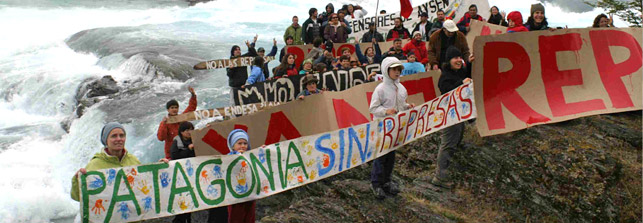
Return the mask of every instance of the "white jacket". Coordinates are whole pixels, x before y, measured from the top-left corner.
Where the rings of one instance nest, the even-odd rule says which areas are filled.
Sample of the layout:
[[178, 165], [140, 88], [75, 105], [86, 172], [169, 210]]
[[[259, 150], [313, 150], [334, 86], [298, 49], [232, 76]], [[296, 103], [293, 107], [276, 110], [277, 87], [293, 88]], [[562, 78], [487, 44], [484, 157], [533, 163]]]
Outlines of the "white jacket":
[[346, 15], [345, 18], [348, 21], [350, 21], [354, 19], [361, 19], [367, 14], [367, 11], [363, 9], [357, 9], [359, 10], [354, 10], [354, 12], [355, 18], [354, 17], [353, 19], [351, 15]]
[[399, 78], [396, 80], [391, 79], [388, 74], [388, 68], [395, 63], [402, 64], [396, 57], [387, 57], [382, 62], [383, 82], [378, 85], [373, 93], [369, 109], [370, 113], [372, 113], [375, 118], [382, 118], [386, 116], [386, 109], [395, 108], [398, 112], [403, 111], [408, 109], [409, 105], [406, 101], [408, 94], [406, 88], [399, 82]]

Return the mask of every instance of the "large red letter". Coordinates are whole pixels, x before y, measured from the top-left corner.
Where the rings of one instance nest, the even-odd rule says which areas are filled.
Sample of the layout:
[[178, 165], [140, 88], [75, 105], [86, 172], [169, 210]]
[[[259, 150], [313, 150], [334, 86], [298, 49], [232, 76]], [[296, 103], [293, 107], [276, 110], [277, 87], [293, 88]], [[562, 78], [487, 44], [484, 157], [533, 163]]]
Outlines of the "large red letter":
[[[519, 119], [526, 123], [530, 124], [549, 121], [550, 119], [534, 111], [522, 98], [516, 90], [519, 87], [526, 81], [529, 75], [531, 67], [529, 56], [523, 47], [516, 43], [512, 42], [490, 42], [485, 44], [484, 49], [484, 61], [483, 68], [484, 72], [483, 79], [483, 98], [486, 117], [489, 130], [500, 129], [505, 128], [505, 122], [502, 110], [502, 104]], [[509, 59], [513, 66], [511, 70], [504, 72], [500, 72], [498, 63], [500, 58], [504, 58]]]
[[344, 128], [365, 123], [370, 121], [359, 112], [359, 111], [342, 99], [333, 99], [333, 103], [337, 124], [339, 128]]
[[543, 80], [546, 94], [553, 116], [557, 117], [576, 114], [590, 111], [606, 109], [602, 99], [597, 99], [572, 103], [566, 103], [562, 88], [563, 86], [582, 85], [583, 83], [581, 69], [575, 69], [562, 71], [558, 69], [556, 53], [560, 51], [577, 51], [581, 49], [582, 45], [582, 40], [579, 33], [571, 33], [567, 34], [550, 36], [539, 36], [539, 48], [541, 63], [541, 76]]
[[[635, 38], [629, 33], [617, 30], [602, 30], [600, 31], [590, 31], [589, 33], [599, 73], [604, 86], [609, 95], [614, 108], [625, 108], [634, 106], [630, 96], [625, 87], [621, 77], [631, 74], [640, 69], [643, 64], [642, 59], [642, 51], [641, 47]], [[630, 56], [626, 61], [616, 65], [610, 52], [610, 46], [620, 46], [629, 49]], [[638, 94], [639, 92], [634, 92]]]
[[413, 80], [401, 82], [401, 83], [407, 90], [409, 96], [412, 95], [419, 93], [422, 93], [425, 102], [429, 101], [435, 98], [436, 98], [435, 88], [432, 77], [427, 77], [429, 78], [422, 78], [418, 80]]
[[215, 131], [211, 129], [210, 129], [202, 139], [202, 141], [210, 146], [221, 154], [228, 154], [230, 151], [227, 144], [227, 139], [219, 134]]
[[265, 141], [265, 145], [276, 143], [281, 141], [282, 134], [287, 140], [301, 137], [301, 135], [296, 128], [291, 122], [285, 115], [282, 111], [276, 112], [271, 114], [271, 117], [269, 123], [267, 134]]

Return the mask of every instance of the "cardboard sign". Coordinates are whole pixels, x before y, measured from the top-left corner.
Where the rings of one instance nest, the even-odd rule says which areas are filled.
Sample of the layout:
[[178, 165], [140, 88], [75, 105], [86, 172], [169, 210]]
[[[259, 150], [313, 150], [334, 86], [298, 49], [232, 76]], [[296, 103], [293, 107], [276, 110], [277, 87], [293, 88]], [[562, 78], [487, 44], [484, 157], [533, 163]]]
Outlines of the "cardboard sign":
[[[233, 97], [236, 105], [243, 105], [256, 103], [277, 102], [287, 102], [295, 99], [298, 94], [306, 88], [302, 82], [305, 75], [295, 75], [271, 80], [263, 82], [259, 82], [252, 85], [247, 85], [243, 88], [237, 89], [233, 91]], [[366, 82], [369, 73], [374, 71], [379, 72], [380, 68], [380, 64], [373, 64], [365, 67], [358, 67], [347, 71], [343, 70], [335, 70], [326, 72], [321, 74], [319, 73], [313, 74], [319, 81], [317, 85], [320, 89], [327, 89], [330, 91], [341, 91]]]
[[569, 29], [484, 36], [476, 38], [475, 43], [476, 59], [473, 66], [473, 78], [476, 85], [476, 105], [478, 113], [477, 127], [481, 135], [486, 136], [519, 130], [535, 125], [558, 122], [591, 115], [636, 110], [642, 109], [642, 28], [604, 29], [593, 29]]
[[430, 0], [414, 8], [408, 19], [400, 16], [400, 12], [391, 13], [389, 14], [366, 17], [349, 21], [352, 31], [349, 35], [349, 43], [356, 39], [361, 42], [363, 36], [369, 29], [368, 24], [377, 21], [377, 31], [386, 39], [388, 33], [394, 26], [394, 19], [400, 17], [402, 18], [403, 25], [411, 34], [416, 24], [420, 22], [420, 14], [424, 12], [429, 16], [428, 21], [434, 21], [437, 17], [437, 11], [441, 9], [444, 11], [446, 16], [450, 16], [457, 23], [464, 14], [468, 12], [468, 7], [472, 4], [476, 4], [478, 9], [478, 14], [487, 19], [489, 18], [490, 10], [489, 4], [487, 0]]
[[[313, 48], [312, 43], [307, 45], [294, 45], [286, 46], [287, 53], [295, 54], [295, 64], [298, 69], [300, 69], [300, 66]], [[333, 46], [332, 53], [334, 57], [338, 57], [342, 55], [342, 51], [345, 49], [349, 49], [351, 53], [351, 57], [357, 58], [356, 53], [355, 54], [356, 49], [355, 45], [350, 43], [334, 43]], [[386, 42], [382, 42], [378, 43], [379, 46], [383, 54], [390, 49], [393, 45], [393, 41]], [[364, 55], [367, 48], [374, 47], [372, 43], [359, 43], [360, 49]], [[407, 43], [410, 40], [403, 40], [403, 44]], [[325, 45], [321, 45], [322, 48], [325, 48]]]
[[333, 176], [384, 155], [420, 138], [452, 125], [475, 118], [475, 110], [472, 84], [465, 84], [440, 97], [395, 115], [332, 131], [281, 142], [257, 148], [261, 144], [250, 137], [250, 143], [256, 148], [239, 155], [215, 156], [202, 156], [193, 158], [176, 160], [167, 163], [159, 163], [91, 171], [79, 176], [81, 196], [81, 213], [83, 222], [117, 222], [136, 221], [180, 214], [259, 199]]
[[226, 107], [213, 109], [199, 110], [193, 112], [189, 112], [174, 116], [169, 116], [166, 123], [176, 123], [188, 121], [199, 120], [214, 118], [227, 119], [235, 117], [244, 115], [251, 114], [264, 109], [270, 107], [276, 106], [280, 104], [279, 102], [271, 102], [265, 103], [246, 104], [244, 105], [232, 106]]
[[[233, 59], [220, 59], [197, 63], [194, 67], [195, 70], [212, 69], [231, 68], [236, 67], [251, 66], [254, 61], [254, 57], [241, 57]], [[267, 63], [275, 59], [275, 56], [264, 56], [264, 63]]]
[[489, 23], [476, 20], [472, 20], [470, 24], [470, 31], [467, 33], [466, 38], [469, 48], [473, 50], [474, 49], [473, 45], [474, 41], [477, 36], [484, 36], [489, 35], [502, 34], [507, 32], [507, 27], [502, 26]]
[[[197, 156], [206, 155], [226, 154], [229, 152], [226, 139], [230, 131], [238, 128], [247, 130], [254, 143], [267, 145], [285, 140], [298, 138], [302, 136], [313, 135], [355, 125], [366, 123], [372, 120], [368, 109], [372, 93], [379, 82], [372, 82], [355, 86], [347, 90], [339, 92], [325, 92], [321, 94], [308, 96], [303, 100], [297, 100], [278, 106], [266, 109], [260, 112], [244, 116], [228, 121], [213, 123], [208, 127], [201, 129], [197, 129], [192, 132], [192, 137], [195, 148]], [[401, 82], [406, 88], [409, 95], [408, 99], [410, 103], [420, 104], [434, 98], [440, 94], [437, 84], [440, 74], [437, 70], [429, 73], [422, 73], [401, 77]]]

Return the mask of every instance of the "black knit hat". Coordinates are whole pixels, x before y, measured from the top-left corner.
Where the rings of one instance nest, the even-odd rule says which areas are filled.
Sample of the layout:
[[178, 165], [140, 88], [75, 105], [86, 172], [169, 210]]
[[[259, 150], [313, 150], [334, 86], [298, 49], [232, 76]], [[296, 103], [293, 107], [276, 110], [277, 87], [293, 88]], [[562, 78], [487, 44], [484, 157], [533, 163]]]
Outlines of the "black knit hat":
[[446, 60], [447, 62], [456, 57], [462, 57], [462, 55], [461, 51], [457, 48], [453, 46], [451, 46], [447, 48], [446, 55]]

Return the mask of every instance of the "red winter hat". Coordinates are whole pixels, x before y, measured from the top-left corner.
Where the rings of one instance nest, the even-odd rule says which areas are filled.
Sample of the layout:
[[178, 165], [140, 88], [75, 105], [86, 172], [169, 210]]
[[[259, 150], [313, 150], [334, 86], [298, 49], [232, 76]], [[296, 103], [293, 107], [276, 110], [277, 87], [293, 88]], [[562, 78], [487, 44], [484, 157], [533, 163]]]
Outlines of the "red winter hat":
[[517, 26], [522, 26], [523, 24], [523, 19], [522, 14], [518, 11], [512, 11], [507, 15], [507, 19], [510, 20], [514, 21], [514, 24], [515, 22]]

